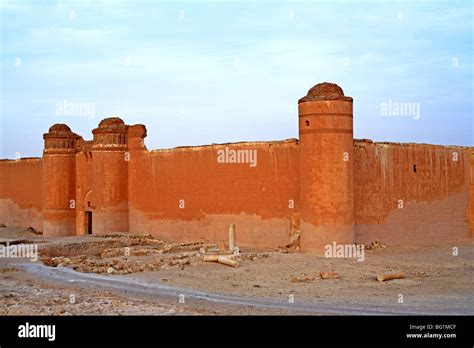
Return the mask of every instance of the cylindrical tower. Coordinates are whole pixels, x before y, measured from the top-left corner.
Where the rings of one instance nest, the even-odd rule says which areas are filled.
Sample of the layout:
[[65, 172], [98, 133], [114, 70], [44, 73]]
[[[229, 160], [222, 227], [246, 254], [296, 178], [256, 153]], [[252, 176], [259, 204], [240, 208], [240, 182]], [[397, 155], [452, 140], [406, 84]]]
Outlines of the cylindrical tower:
[[353, 101], [351, 97], [345, 97], [342, 89], [334, 83], [321, 83], [311, 88], [306, 96], [298, 101], [299, 117], [300, 194], [301, 214], [301, 250], [323, 251], [325, 246], [334, 242], [338, 244], [345, 244], [354, 243], [355, 238], [354, 225], [354, 191], [353, 170], [354, 166], [353, 149]]
[[95, 203], [94, 209], [92, 213], [92, 234], [101, 233], [128, 232], [128, 165], [129, 155], [127, 151], [127, 134], [128, 126], [119, 118], [113, 117], [102, 120], [97, 128], [93, 130], [92, 158], [93, 164], [93, 174], [92, 191], [94, 195]]
[[76, 205], [75, 198], [75, 168], [76, 146], [78, 140], [81, 137], [72, 132], [68, 126], [64, 124], [54, 124], [43, 137], [45, 143], [43, 155], [43, 190], [44, 194], [43, 209], [43, 236], [62, 236], [75, 235], [75, 211]]

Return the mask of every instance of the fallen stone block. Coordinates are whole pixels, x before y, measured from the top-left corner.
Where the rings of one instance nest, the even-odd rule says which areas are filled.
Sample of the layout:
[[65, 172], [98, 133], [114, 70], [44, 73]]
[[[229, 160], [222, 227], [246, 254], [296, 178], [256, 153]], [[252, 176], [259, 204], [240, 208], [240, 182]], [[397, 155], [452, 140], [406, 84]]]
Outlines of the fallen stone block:
[[238, 267], [239, 266], [239, 262], [223, 256], [219, 256], [217, 260], [217, 262], [222, 264], [234, 267]]
[[218, 262], [218, 258], [220, 257], [224, 257], [232, 260], [234, 257], [234, 255], [221, 255], [215, 254], [217, 255], [205, 255], [203, 256], [203, 260], [207, 262]]
[[380, 282], [397, 279], [401, 279], [405, 278], [405, 273], [403, 272], [398, 272], [400, 273], [382, 274], [377, 275], [376, 279]]

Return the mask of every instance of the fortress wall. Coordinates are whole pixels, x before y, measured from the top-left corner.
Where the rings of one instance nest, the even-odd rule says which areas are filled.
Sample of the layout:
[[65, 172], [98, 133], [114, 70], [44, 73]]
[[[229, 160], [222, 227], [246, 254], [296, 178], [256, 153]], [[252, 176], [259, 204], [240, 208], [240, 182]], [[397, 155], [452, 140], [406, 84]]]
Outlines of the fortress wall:
[[[470, 176], [472, 159], [469, 149], [460, 147], [438, 146], [419, 144], [398, 144], [376, 143], [369, 141], [355, 141], [355, 201], [356, 241], [363, 244], [377, 239], [388, 244], [428, 244], [446, 240], [466, 238], [470, 237], [468, 201], [472, 199], [473, 185]], [[473, 215], [471, 207], [471, 220]]]
[[42, 158], [27, 158], [18, 160], [0, 160], [0, 223], [11, 226], [32, 227], [41, 231], [43, 227], [42, 207]]
[[469, 150], [470, 158], [470, 175], [469, 196], [469, 221], [471, 233], [471, 237], [474, 237], [474, 148], [470, 148]]
[[[294, 229], [298, 227], [298, 143], [295, 139], [278, 142], [241, 143], [179, 148], [149, 152], [145, 150], [132, 152], [129, 164], [129, 204], [130, 210], [129, 221], [130, 231], [136, 232], [143, 231], [150, 232], [159, 237], [175, 241], [204, 240], [215, 241], [228, 240], [228, 225], [235, 222], [237, 246], [274, 247], [289, 243], [292, 220]], [[247, 163], [218, 163], [218, 150], [225, 151], [226, 147], [230, 150], [256, 150], [257, 158], [256, 166], [252, 167]], [[294, 209], [289, 209], [289, 200], [294, 200]]]

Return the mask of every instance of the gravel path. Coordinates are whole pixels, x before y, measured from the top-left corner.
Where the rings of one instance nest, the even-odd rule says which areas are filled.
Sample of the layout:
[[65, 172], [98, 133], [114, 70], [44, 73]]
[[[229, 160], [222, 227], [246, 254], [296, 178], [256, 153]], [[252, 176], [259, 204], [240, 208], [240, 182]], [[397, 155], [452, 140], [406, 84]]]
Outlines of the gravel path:
[[349, 303], [338, 303], [325, 301], [311, 302], [297, 302], [291, 303], [287, 300], [280, 300], [235, 296], [198, 291], [135, 278], [128, 276], [108, 276], [89, 273], [79, 273], [65, 267], [53, 268], [36, 263], [16, 264], [19, 267], [36, 278], [48, 282], [61, 283], [92, 290], [107, 290], [124, 296], [144, 298], [148, 300], [179, 303], [180, 299], [184, 301], [188, 307], [209, 307], [219, 312], [224, 308], [238, 314], [242, 311], [242, 307], [248, 307], [244, 311], [258, 313], [263, 310], [270, 310], [290, 314], [333, 315], [464, 315], [474, 314], [472, 301], [467, 305], [461, 302], [451, 303], [450, 309], [434, 307], [427, 301], [407, 306], [393, 305], [373, 305], [369, 307], [364, 303], [353, 301]]

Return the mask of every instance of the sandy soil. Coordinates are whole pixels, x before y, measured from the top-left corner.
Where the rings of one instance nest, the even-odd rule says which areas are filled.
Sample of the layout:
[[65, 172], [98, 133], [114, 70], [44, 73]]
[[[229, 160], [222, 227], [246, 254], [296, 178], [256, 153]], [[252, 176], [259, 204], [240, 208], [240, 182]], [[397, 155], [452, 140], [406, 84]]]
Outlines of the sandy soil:
[[[92, 277], [78, 282], [68, 282], [63, 278], [48, 278], [47, 271], [41, 276], [35, 271], [21, 267], [19, 259], [0, 259], [0, 315], [31, 314], [57, 315], [80, 314], [154, 314], [159, 315], [192, 314], [373, 314], [377, 309], [380, 313], [409, 314], [474, 314], [474, 244], [472, 240], [460, 241], [434, 246], [399, 248], [390, 246], [365, 251], [365, 259], [361, 263], [355, 259], [327, 258], [313, 254], [293, 252], [283, 248], [271, 251], [243, 250], [236, 268], [202, 260], [202, 252], [210, 253], [217, 245], [200, 242], [186, 243], [170, 243], [154, 240], [149, 235], [115, 235], [107, 237], [74, 237], [47, 239], [23, 229], [8, 227], [0, 229], [0, 243], [19, 241], [39, 242], [41, 261], [51, 270], [71, 269], [64, 277], [74, 274]], [[405, 271], [406, 278], [384, 282], [375, 281], [376, 274]], [[177, 292], [164, 292], [160, 288], [144, 291], [134, 291], [137, 283], [127, 283], [129, 279], [141, 283], [169, 287]], [[322, 272], [338, 272], [340, 279], [315, 279], [298, 282], [294, 281]], [[180, 292], [196, 300], [179, 303]], [[104, 280], [124, 280], [123, 286], [118, 287]], [[214, 299], [210, 301], [197, 300], [203, 296]], [[453, 247], [458, 247], [458, 256], [453, 255]], [[72, 293], [76, 303], [70, 303]]]

